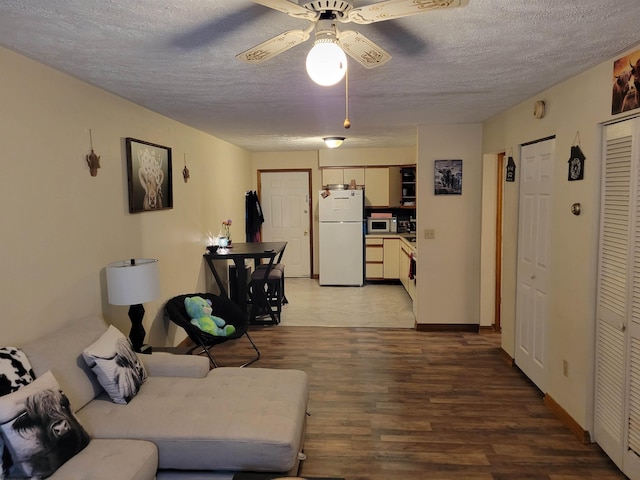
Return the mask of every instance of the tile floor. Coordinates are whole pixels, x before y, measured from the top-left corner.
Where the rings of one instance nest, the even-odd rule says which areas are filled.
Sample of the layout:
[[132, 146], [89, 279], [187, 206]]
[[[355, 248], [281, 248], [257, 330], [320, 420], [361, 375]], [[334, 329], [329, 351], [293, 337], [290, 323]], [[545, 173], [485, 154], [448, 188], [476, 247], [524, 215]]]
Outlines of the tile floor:
[[402, 285], [386, 284], [367, 284], [362, 287], [345, 287], [319, 286], [317, 279], [287, 277], [285, 286], [286, 294], [289, 303], [283, 306], [281, 326], [320, 326], [343, 327], [414, 328], [415, 320], [412, 308], [412, 302]]

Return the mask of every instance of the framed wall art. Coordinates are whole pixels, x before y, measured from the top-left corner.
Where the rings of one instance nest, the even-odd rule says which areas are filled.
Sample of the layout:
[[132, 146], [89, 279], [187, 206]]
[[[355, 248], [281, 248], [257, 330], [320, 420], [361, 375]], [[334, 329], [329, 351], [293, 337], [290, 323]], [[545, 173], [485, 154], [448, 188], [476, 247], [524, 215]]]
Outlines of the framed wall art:
[[169, 209], [173, 208], [172, 183], [172, 161], [171, 148], [131, 138], [126, 138], [126, 146], [128, 181], [129, 205], [129, 212], [134, 213], [157, 210]]
[[640, 107], [640, 49], [630, 54], [615, 60], [613, 66], [612, 108], [611, 113], [613, 115], [636, 109]]
[[461, 195], [462, 191], [462, 160], [435, 160], [434, 177], [434, 195]]

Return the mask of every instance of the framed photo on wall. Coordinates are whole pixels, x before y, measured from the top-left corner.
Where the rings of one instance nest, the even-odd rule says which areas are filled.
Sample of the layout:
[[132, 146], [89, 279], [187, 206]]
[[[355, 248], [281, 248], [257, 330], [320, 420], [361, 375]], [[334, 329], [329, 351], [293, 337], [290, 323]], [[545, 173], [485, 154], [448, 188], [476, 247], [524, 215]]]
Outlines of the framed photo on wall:
[[461, 195], [462, 191], [462, 160], [435, 160], [434, 177], [434, 195]]
[[172, 161], [171, 148], [127, 137], [126, 142], [129, 205], [129, 212], [134, 213], [157, 210], [169, 209], [173, 208], [172, 183]]
[[615, 60], [613, 64], [612, 112], [612, 115], [636, 109], [640, 107], [640, 49], [630, 54]]

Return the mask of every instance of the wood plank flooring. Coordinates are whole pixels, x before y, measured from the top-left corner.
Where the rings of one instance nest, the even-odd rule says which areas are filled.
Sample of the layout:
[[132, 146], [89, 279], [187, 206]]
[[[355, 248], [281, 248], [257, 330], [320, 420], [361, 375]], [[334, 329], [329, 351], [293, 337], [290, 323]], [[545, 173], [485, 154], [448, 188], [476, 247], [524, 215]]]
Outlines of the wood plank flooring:
[[[597, 445], [584, 445], [544, 406], [541, 393], [515, 368], [508, 365], [501, 351], [498, 334], [447, 333], [418, 332], [408, 329], [281, 326], [252, 327], [251, 334], [262, 355], [261, 359], [250, 367], [296, 368], [306, 371], [310, 378], [309, 413], [305, 450], [307, 457], [300, 472], [301, 476], [334, 476], [354, 480], [458, 479], [471, 480], [608, 480], [625, 478]], [[232, 365], [251, 355], [247, 341], [243, 339], [214, 347], [214, 354], [221, 365]]]

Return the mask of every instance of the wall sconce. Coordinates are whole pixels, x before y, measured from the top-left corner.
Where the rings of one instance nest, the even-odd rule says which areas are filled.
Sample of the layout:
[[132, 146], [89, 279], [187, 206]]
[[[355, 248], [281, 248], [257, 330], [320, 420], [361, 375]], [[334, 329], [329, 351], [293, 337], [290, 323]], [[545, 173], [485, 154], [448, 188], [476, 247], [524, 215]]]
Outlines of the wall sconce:
[[324, 137], [323, 139], [325, 143], [328, 148], [336, 148], [340, 147], [343, 143], [345, 139], [345, 137], [331, 136], [333, 137]]
[[89, 131], [90, 141], [91, 153], [86, 156], [86, 160], [89, 167], [91, 176], [97, 176], [97, 171], [100, 166], [100, 157], [94, 152], [92, 140], [92, 132], [90, 128]]

